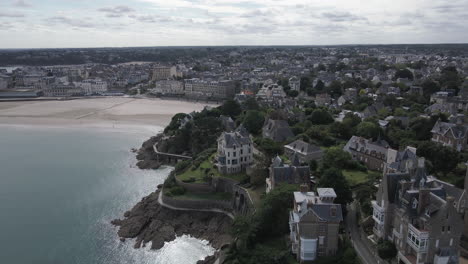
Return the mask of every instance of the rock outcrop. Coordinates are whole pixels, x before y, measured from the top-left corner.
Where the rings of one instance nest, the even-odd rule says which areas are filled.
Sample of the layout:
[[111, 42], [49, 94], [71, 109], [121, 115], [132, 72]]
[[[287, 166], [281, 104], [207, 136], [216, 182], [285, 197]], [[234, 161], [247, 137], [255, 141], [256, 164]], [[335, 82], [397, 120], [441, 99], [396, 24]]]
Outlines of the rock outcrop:
[[158, 169], [161, 165], [156, 159], [156, 154], [154, 153], [153, 146], [156, 142], [160, 141], [163, 136], [161, 133], [160, 135], [154, 136], [149, 139], [143, 143], [141, 148], [137, 151], [137, 153], [136, 157], [138, 161], [136, 165], [141, 169]]
[[169, 242], [182, 235], [187, 234], [199, 239], [208, 240], [214, 248], [219, 249], [224, 245], [230, 243], [231, 237], [228, 233], [232, 220], [223, 214], [219, 213], [171, 210], [161, 206], [158, 202], [159, 189], [143, 199], [129, 211], [124, 214], [125, 219], [116, 219], [111, 223], [119, 227], [118, 235], [122, 238], [136, 238], [135, 248], [144, 247], [151, 241], [151, 249], [159, 249], [163, 247], [165, 242]]

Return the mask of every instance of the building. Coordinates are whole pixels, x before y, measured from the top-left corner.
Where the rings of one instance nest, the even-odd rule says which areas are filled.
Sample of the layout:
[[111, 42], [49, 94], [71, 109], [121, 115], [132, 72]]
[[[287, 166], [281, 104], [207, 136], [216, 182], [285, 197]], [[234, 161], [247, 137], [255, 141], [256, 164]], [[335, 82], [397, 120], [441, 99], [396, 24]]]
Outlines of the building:
[[258, 91], [256, 96], [258, 100], [264, 101], [268, 102], [279, 101], [285, 98], [286, 98], [286, 94], [283, 89], [283, 87], [275, 83], [267, 82], [266, 82], [259, 91]]
[[74, 82], [75, 86], [81, 88], [85, 94], [89, 95], [94, 94], [98, 94], [106, 92], [108, 88], [108, 86], [107, 82], [100, 79], [86, 79], [88, 80], [84, 80], [81, 82]]
[[152, 75], [152, 81], [165, 80], [170, 79], [177, 76], [177, 70], [175, 66], [157, 66], [153, 68]]
[[0, 90], [3, 89], [7, 89], [11, 87], [12, 85], [12, 80], [11, 76], [5, 75], [4, 75], [0, 73]]
[[331, 96], [327, 93], [323, 93], [321, 94], [317, 94], [315, 97], [315, 102], [316, 106], [327, 106], [331, 104], [332, 100]]
[[295, 155], [297, 156], [301, 164], [302, 163], [307, 163], [311, 161], [312, 160], [320, 160], [323, 156], [323, 150], [319, 147], [305, 142], [301, 140], [297, 140], [293, 142], [284, 146], [284, 151], [287, 156], [292, 160]]
[[458, 151], [462, 151], [468, 148], [467, 143], [468, 145], [467, 138], [468, 126], [462, 123], [462, 119], [460, 118], [454, 123], [449, 123], [438, 120], [431, 131], [432, 135], [432, 141], [454, 149]]
[[78, 87], [71, 85], [60, 84], [56, 84], [49, 87], [43, 90], [44, 94], [44, 96], [49, 97], [63, 97], [78, 96], [82, 96], [84, 93], [82, 89]]
[[175, 80], [160, 80], [155, 82], [155, 87], [151, 92], [155, 94], [168, 95], [184, 95], [184, 87], [183, 82]]
[[268, 193], [281, 184], [304, 184], [308, 186], [310, 185], [310, 169], [308, 165], [302, 167], [297, 156], [293, 157], [291, 164], [284, 164], [283, 160], [278, 156], [272, 159], [272, 163], [269, 169], [269, 178], [266, 179], [266, 192]]
[[227, 174], [240, 173], [244, 171], [253, 164], [253, 146], [252, 141], [249, 134], [243, 126], [241, 126], [233, 132], [223, 132], [218, 139], [218, 150], [216, 155], [217, 165], [219, 172], [223, 174]]
[[347, 143], [344, 147], [343, 150], [351, 154], [352, 158], [356, 160], [365, 164], [368, 169], [372, 170], [383, 171], [385, 167], [387, 160], [389, 145], [385, 140], [378, 139], [377, 141], [371, 141], [371, 140], [356, 136], [353, 136]]
[[418, 160], [417, 154], [417, 149], [413, 147], [407, 146], [404, 151], [399, 151], [389, 148], [387, 154], [386, 168], [385, 173], [408, 172], [410, 168], [412, 168], [414, 164], [417, 164]]
[[226, 99], [233, 98], [235, 94], [235, 86], [233, 81], [226, 80], [220, 81], [215, 81], [196, 79], [189, 79], [185, 81], [185, 93], [187, 97], [194, 98], [203, 98], [222, 99]]
[[268, 119], [265, 123], [262, 129], [262, 134], [264, 138], [268, 138], [276, 142], [283, 142], [290, 138], [291, 138], [295, 137], [292, 131], [289, 126], [288, 122], [284, 120], [278, 120]]
[[374, 226], [373, 231], [376, 239], [384, 239], [392, 241], [396, 245], [398, 252], [398, 263], [414, 264], [425, 263], [445, 264], [450, 263], [458, 263], [459, 253], [458, 247], [463, 229], [463, 220], [459, 212], [464, 210], [466, 199], [461, 196], [454, 186], [426, 175], [423, 157], [411, 167], [407, 173], [385, 173], [376, 196], [376, 200], [372, 202]]
[[301, 263], [313, 261], [322, 256], [330, 256], [336, 254], [338, 247], [338, 241], [339, 225], [343, 219], [341, 205], [333, 202], [337, 196], [332, 188], [317, 188], [317, 195], [313, 192], [308, 192], [306, 186], [301, 186], [301, 192], [294, 192], [294, 200], [293, 209], [290, 213], [289, 226], [290, 224], [290, 238], [292, 246], [292, 253], [296, 255], [297, 261]]
[[300, 79], [298, 77], [295, 76], [291, 77], [288, 81], [289, 87], [290, 85], [291, 90], [298, 91], [299, 93], [300, 89]]

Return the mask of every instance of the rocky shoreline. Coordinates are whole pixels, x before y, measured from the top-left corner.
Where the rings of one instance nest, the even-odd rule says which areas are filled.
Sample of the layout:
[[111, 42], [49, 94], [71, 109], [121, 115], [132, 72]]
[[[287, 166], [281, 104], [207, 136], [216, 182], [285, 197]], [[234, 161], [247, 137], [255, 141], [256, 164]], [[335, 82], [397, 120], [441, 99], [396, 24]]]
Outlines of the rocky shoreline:
[[164, 135], [160, 134], [152, 137], [143, 143], [140, 149], [135, 152], [137, 153], [136, 157], [138, 161], [136, 165], [137, 165], [138, 168], [143, 169], [158, 169], [162, 164], [157, 161], [156, 158], [153, 148], [153, 145], [161, 140], [163, 136]]
[[[158, 198], [160, 190], [158, 190], [145, 197], [129, 211], [125, 212], [124, 219], [115, 219], [111, 223], [119, 227], [118, 234], [123, 242], [129, 238], [136, 238], [135, 248], [145, 247], [151, 241], [151, 248], [156, 250], [162, 248], [165, 242], [173, 241], [176, 237], [184, 234], [188, 234], [196, 238], [206, 240], [217, 250], [223, 246], [230, 243], [232, 239], [228, 232], [232, 220], [226, 215], [219, 213], [171, 210], [162, 206], [158, 203]], [[206, 262], [199, 263], [212, 263], [212, 257], [207, 257]]]

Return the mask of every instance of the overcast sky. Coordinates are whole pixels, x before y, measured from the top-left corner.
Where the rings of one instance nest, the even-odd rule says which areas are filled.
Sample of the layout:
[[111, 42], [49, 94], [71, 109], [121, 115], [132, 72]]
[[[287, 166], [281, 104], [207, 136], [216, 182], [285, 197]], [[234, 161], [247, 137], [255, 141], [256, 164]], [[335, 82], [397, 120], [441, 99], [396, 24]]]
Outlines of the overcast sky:
[[0, 0], [0, 48], [100, 47], [152, 46], [235, 45], [295, 45], [417, 43], [468, 43], [468, 0], [280, 0], [124, 0]]

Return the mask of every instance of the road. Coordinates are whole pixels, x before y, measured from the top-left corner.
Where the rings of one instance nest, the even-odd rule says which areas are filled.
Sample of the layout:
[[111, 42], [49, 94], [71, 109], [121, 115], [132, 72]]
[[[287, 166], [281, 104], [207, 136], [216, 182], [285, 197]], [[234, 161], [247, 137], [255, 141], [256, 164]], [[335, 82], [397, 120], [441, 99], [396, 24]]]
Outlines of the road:
[[379, 256], [374, 255], [374, 251], [367, 246], [363, 239], [368, 239], [361, 237], [361, 232], [358, 226], [356, 212], [356, 205], [354, 201], [348, 208], [348, 213], [346, 217], [346, 229], [347, 233], [351, 235], [351, 240], [354, 247], [363, 264], [376, 264], [386, 263], [378, 257]]

